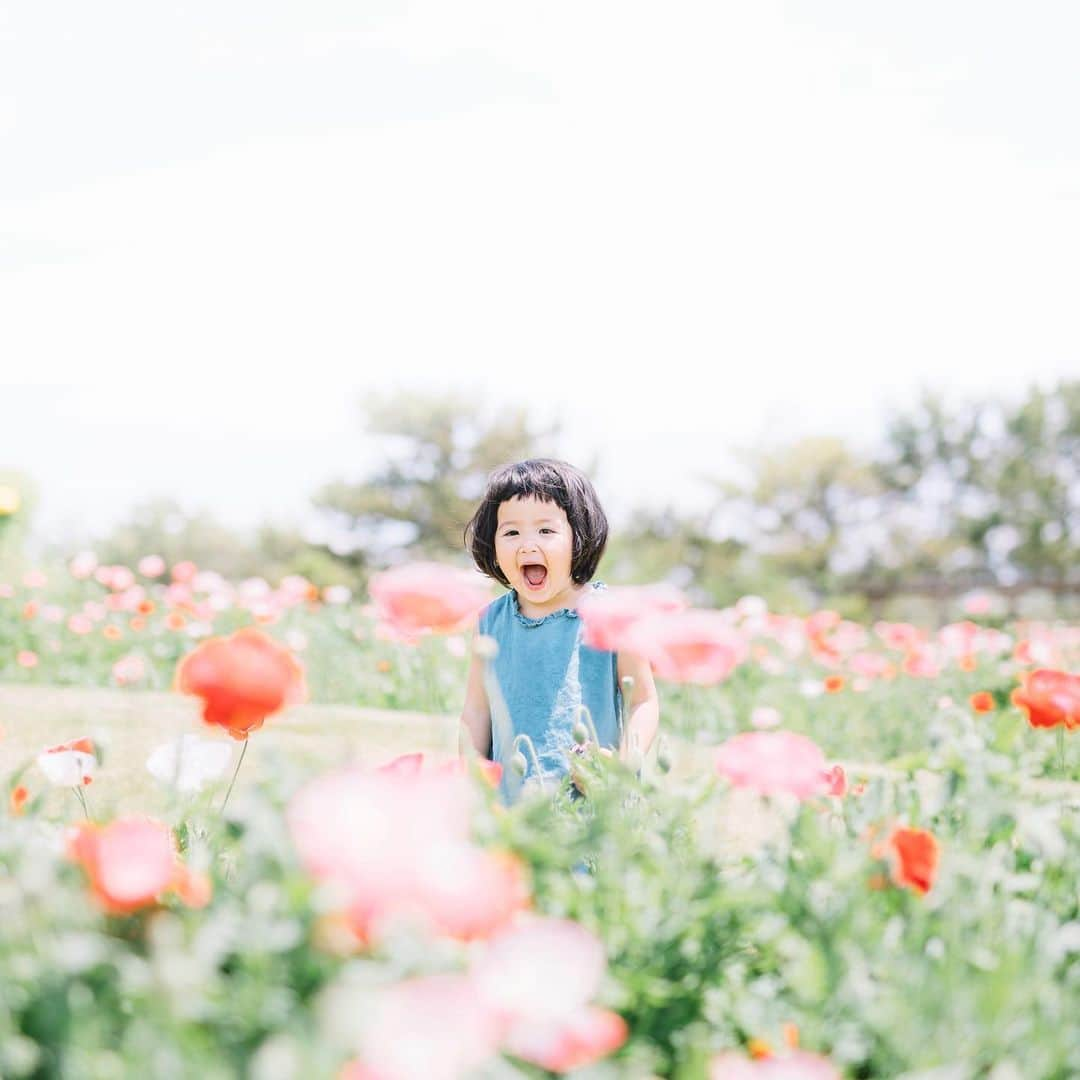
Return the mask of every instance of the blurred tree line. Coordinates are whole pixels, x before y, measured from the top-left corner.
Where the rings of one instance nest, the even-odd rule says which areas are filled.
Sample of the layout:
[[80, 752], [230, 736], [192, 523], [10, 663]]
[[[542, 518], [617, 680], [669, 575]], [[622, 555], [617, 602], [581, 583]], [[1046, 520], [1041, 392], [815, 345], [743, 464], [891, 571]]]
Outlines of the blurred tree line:
[[[919, 602], [929, 617], [945, 617], [957, 597], [976, 588], [997, 593], [1014, 612], [1018, 600], [1037, 590], [1063, 613], [1075, 612], [1080, 583], [1080, 381], [1067, 381], [1050, 390], [1031, 388], [1019, 403], [987, 399], [952, 407], [928, 390], [912, 409], [887, 417], [883, 439], [873, 454], [856, 451], [839, 437], [819, 436], [774, 446], [731, 450], [740, 477], [711, 481], [707, 510], [689, 513], [662, 503], [660, 492], [642, 492], [641, 505], [614, 526], [599, 576], [616, 584], [667, 580], [686, 588], [696, 602], [720, 606], [748, 594], [762, 595], [776, 611], [834, 606], [850, 617], [911, 616], [906, 607]], [[363, 401], [361, 421], [369, 435], [380, 441], [380, 466], [368, 475], [336, 478], [313, 494], [316, 531], [265, 526], [253, 537], [241, 537], [204, 516], [188, 518], [170, 501], [150, 501], [97, 546], [99, 558], [131, 564], [150, 551], [175, 561], [183, 557], [232, 577], [302, 574], [321, 585], [345, 583], [361, 591], [371, 572], [403, 559], [424, 558], [468, 563], [462, 536], [491, 469], [502, 463], [532, 457], [560, 457], [561, 424], [535, 428], [525, 410], [488, 414], [472, 399], [398, 392]], [[603, 489], [600, 462], [576, 462]]]

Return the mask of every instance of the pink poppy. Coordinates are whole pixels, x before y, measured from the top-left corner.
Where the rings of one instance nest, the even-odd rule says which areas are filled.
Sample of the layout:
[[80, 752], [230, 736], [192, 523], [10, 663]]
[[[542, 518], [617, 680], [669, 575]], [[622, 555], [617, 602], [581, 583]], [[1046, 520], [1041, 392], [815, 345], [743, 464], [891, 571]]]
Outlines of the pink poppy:
[[926, 636], [925, 632], [911, 624], [879, 621], [873, 625], [874, 631], [888, 647], [900, 651], [904, 651], [916, 648], [925, 640]]
[[712, 684], [725, 678], [748, 656], [748, 647], [743, 637], [720, 612], [696, 609], [686, 611], [649, 615], [635, 622], [624, 633], [624, 648], [648, 659], [657, 677], [683, 683]]
[[164, 573], [166, 566], [165, 561], [162, 556], [156, 554], [144, 556], [137, 562], [137, 568], [140, 575], [149, 578], [155, 578], [159, 577]]
[[83, 613], [75, 613], [70, 616], [67, 622], [68, 629], [73, 633], [80, 635], [85, 635], [91, 633], [94, 628], [93, 620], [87, 615]]
[[596, 591], [582, 599], [577, 609], [583, 623], [585, 645], [596, 650], [617, 651], [622, 650], [626, 632], [634, 623], [648, 615], [678, 612], [687, 609], [688, 603], [682, 592], [673, 586], [659, 584], [646, 586], [629, 586]]
[[375, 1076], [382, 1080], [455, 1080], [470, 1073], [498, 1052], [499, 1026], [487, 1003], [481, 999], [467, 975], [437, 974], [401, 982], [380, 995], [362, 1020], [361, 1059], [367, 1071], [361, 1075]]
[[518, 1026], [505, 1040], [505, 1049], [515, 1056], [552, 1072], [563, 1073], [586, 1066], [604, 1058], [622, 1046], [628, 1038], [629, 1028], [622, 1016], [610, 1010], [586, 1006], [560, 1022], [536, 1023]]
[[84, 551], [73, 557], [68, 566], [70, 575], [79, 580], [85, 580], [93, 574], [98, 564], [96, 555], [89, 551]]
[[348, 923], [360, 942], [369, 942], [381, 934], [390, 920], [403, 916], [423, 922], [433, 933], [465, 939], [491, 934], [529, 901], [522, 868], [516, 859], [474, 847], [469, 838], [472, 807], [476, 794], [466, 777], [438, 770], [373, 772], [354, 767], [318, 778], [299, 791], [290, 804], [286, 819], [303, 863], [314, 878], [339, 886]]
[[140, 681], [146, 674], [145, 662], [142, 657], [136, 654], [130, 654], [121, 658], [114, 663], [112, 669], [113, 678], [119, 686], [125, 686]]
[[716, 770], [737, 787], [746, 787], [766, 795], [789, 793], [803, 800], [828, 791], [829, 783], [826, 778], [828, 767], [822, 751], [811, 739], [799, 734], [784, 730], [775, 732], [761, 731], [742, 733], [728, 740], [717, 749]]
[[845, 770], [838, 763], [826, 771], [827, 790], [827, 794], [834, 797], [843, 797], [847, 791], [847, 782]]
[[709, 1066], [708, 1080], [842, 1080], [841, 1073], [827, 1058], [803, 1051], [795, 1051], [779, 1056], [769, 1056], [754, 1060], [734, 1052], [726, 1052], [713, 1058]]
[[198, 571], [197, 565], [190, 561], [182, 561], [175, 564], [171, 569], [171, 578], [174, 583], [186, 584], [192, 582]]
[[172, 890], [192, 906], [204, 906], [209, 899], [210, 883], [203, 875], [192, 875], [179, 861], [171, 830], [164, 823], [148, 818], [119, 818], [107, 826], [87, 824], [74, 827], [68, 834], [68, 856], [82, 865], [87, 874], [94, 899], [109, 914], [126, 914], [154, 904], [163, 893]]
[[850, 657], [849, 666], [854, 673], [871, 678], [883, 677], [892, 669], [892, 665], [886, 657], [876, 653], [864, 652], [858, 652]]
[[490, 587], [475, 573], [436, 563], [417, 562], [405, 565], [374, 575], [369, 584], [369, 591], [381, 618], [401, 633], [414, 634], [422, 630], [438, 633], [458, 632], [472, 625], [479, 613], [490, 601]]
[[480, 993], [510, 1026], [531, 1021], [549, 1023], [563, 1020], [586, 1005], [598, 991], [606, 966], [605, 948], [593, 933], [572, 920], [524, 914], [489, 940], [473, 965], [472, 974]]
[[509, 1053], [553, 1071], [564, 1072], [600, 1059], [621, 1046], [628, 1036], [627, 1024], [619, 1015], [589, 1005], [598, 989], [607, 964], [603, 945], [589, 930], [570, 920], [522, 914], [507, 928], [492, 937], [472, 965], [472, 975], [479, 994], [488, 1003], [503, 1024], [503, 1046]]

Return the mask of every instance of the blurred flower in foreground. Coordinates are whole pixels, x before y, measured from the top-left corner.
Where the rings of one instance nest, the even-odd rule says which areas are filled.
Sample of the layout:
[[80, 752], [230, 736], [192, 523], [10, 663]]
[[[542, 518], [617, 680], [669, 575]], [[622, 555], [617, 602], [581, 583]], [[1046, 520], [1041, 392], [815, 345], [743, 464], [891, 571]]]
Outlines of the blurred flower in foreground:
[[649, 660], [656, 677], [679, 683], [713, 684], [726, 678], [748, 655], [748, 647], [743, 637], [721, 612], [696, 609], [648, 615], [634, 622], [622, 636], [622, 647]]
[[75, 787], [88, 785], [92, 782], [97, 762], [93, 743], [87, 736], [45, 749], [37, 758], [36, 763], [48, 780], [56, 786]]
[[404, 565], [374, 575], [369, 582], [369, 591], [379, 616], [400, 634], [415, 635], [420, 632], [451, 633], [470, 627], [481, 610], [491, 599], [489, 587], [476, 573], [436, 563], [418, 562]]
[[261, 727], [266, 717], [289, 705], [305, 700], [307, 693], [303, 669], [287, 649], [279, 645], [259, 630], [248, 627], [226, 638], [209, 638], [181, 660], [176, 672], [175, 687], [179, 692], [197, 695], [203, 699], [203, 717], [207, 723], [224, 727], [234, 739], [246, 739], [250, 732]]
[[21, 504], [21, 498], [18, 490], [12, 486], [8, 485], [0, 485], [0, 517], [11, 516], [17, 512]]
[[228, 767], [232, 754], [232, 747], [226, 742], [207, 739], [191, 734], [185, 734], [156, 748], [147, 758], [146, 767], [157, 780], [182, 792], [198, 792], [208, 783], [221, 777]]
[[617, 651], [622, 648], [627, 630], [639, 620], [649, 615], [679, 612], [690, 606], [683, 593], [673, 585], [658, 585], [616, 587], [594, 592], [583, 598], [577, 609], [584, 625], [583, 644], [598, 650]]
[[840, 1071], [827, 1059], [821, 1056], [803, 1051], [797, 1051], [780, 1056], [769, 1056], [753, 1061], [738, 1053], [726, 1052], [713, 1058], [709, 1067], [708, 1080], [842, 1080]]
[[621, 1047], [629, 1035], [627, 1024], [617, 1013], [590, 1005], [607, 967], [603, 945], [595, 935], [572, 920], [521, 915], [512, 924], [488, 940], [473, 963], [472, 974], [478, 991], [500, 1021], [502, 1047], [513, 1055], [552, 1072], [567, 1072], [599, 1060]]
[[1068, 729], [1080, 727], [1080, 676], [1049, 669], [1039, 669], [1021, 676], [1021, 686], [1011, 693], [1011, 702], [1026, 713], [1030, 726], [1038, 728], [1050, 728], [1061, 725]]
[[739, 734], [728, 740], [717, 749], [715, 761], [716, 770], [737, 787], [749, 788], [766, 795], [789, 793], [801, 799], [827, 793], [831, 785], [827, 763], [821, 749], [808, 737], [788, 731], [757, 731]]
[[417, 921], [431, 933], [466, 940], [485, 937], [507, 923], [514, 913], [530, 903], [522, 864], [514, 856], [477, 847], [470, 840], [471, 815], [477, 793], [464, 775], [443, 770], [423, 771], [406, 762], [391, 770], [371, 772], [355, 766], [318, 777], [300, 789], [289, 804], [287, 822], [302, 863], [314, 878], [335, 888], [342, 899], [341, 908], [359, 945], [378, 938], [390, 921], [400, 918]]
[[156, 903], [165, 891], [175, 891], [191, 906], [203, 906], [209, 899], [210, 885], [204, 875], [193, 875], [179, 861], [170, 828], [163, 823], [147, 818], [120, 818], [106, 826], [87, 824], [73, 827], [69, 832], [67, 844], [69, 857], [82, 866], [88, 877], [93, 897], [108, 914], [127, 914]]
[[404, 981], [382, 993], [362, 1019], [363, 1029], [361, 1037], [362, 1060], [350, 1065], [344, 1075], [351, 1078], [361, 1077], [382, 1080], [458, 1080], [491, 1058], [497, 1050], [499, 1027], [495, 1017], [480, 996], [468, 976], [459, 974], [436, 974]]

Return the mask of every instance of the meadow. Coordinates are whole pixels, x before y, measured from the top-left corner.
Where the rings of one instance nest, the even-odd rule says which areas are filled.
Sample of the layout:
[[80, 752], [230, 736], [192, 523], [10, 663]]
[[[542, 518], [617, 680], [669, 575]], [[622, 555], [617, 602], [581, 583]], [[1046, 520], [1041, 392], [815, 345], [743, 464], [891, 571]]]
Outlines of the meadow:
[[[1005, 624], [980, 597], [965, 620], [933, 630], [902, 623], [854, 624], [835, 613], [777, 614], [751, 596], [718, 614], [710, 632], [679, 639], [674, 611], [654, 625], [662, 735], [643, 762], [581, 755], [578, 799], [570, 782], [535, 787], [506, 809], [478, 763], [457, 761], [457, 724], [472, 636], [451, 586], [424, 599], [428, 627], [372, 600], [296, 579], [231, 583], [188, 564], [103, 567], [86, 556], [0, 583], [0, 954], [0, 1075], [43, 1077], [459, 1077], [904, 1077], [908, 1080], [1063, 1080], [1080, 1075], [1080, 848], [1079, 627], [1051, 623]], [[257, 631], [257, 687], [220, 643]], [[245, 731], [235, 716], [243, 704], [263, 714]], [[146, 767], [153, 752], [173, 746], [167, 769]]]

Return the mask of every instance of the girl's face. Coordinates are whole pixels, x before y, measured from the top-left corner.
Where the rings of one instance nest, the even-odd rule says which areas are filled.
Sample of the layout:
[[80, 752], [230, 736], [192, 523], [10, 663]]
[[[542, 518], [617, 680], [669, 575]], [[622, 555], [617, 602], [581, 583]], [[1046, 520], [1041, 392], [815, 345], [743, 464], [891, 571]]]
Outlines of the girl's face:
[[572, 604], [579, 588], [570, 577], [573, 554], [573, 533], [564, 510], [553, 502], [545, 502], [533, 497], [515, 497], [501, 503], [498, 509], [495, 542], [496, 561], [511, 586], [517, 593], [523, 613], [536, 617]]

